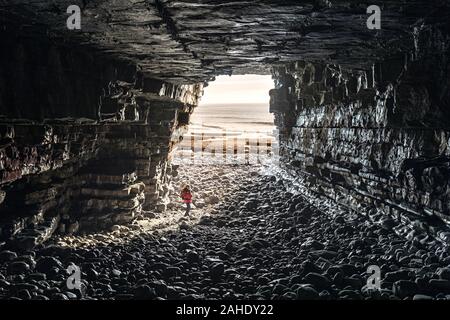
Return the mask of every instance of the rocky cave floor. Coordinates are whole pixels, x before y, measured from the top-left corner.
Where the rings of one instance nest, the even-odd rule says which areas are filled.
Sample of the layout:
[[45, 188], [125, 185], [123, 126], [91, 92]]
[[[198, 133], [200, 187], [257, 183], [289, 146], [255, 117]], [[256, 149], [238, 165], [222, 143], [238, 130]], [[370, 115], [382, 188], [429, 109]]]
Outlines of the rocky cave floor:
[[[388, 219], [376, 224], [365, 217], [341, 209], [327, 201], [291, 191], [292, 184], [264, 165], [181, 165], [175, 178], [170, 209], [164, 213], [150, 214], [128, 226], [114, 226], [107, 232], [90, 235], [55, 237], [43, 247], [30, 252], [15, 252], [7, 250], [0, 251], [0, 297], [6, 299], [264, 299], [450, 299], [450, 257], [447, 249], [442, 244], [419, 232], [414, 232], [413, 236], [401, 237], [394, 230], [394, 223]], [[178, 195], [179, 185], [189, 180], [193, 188], [196, 207], [186, 219]], [[381, 290], [369, 290], [366, 286], [368, 265], [378, 265], [381, 270]], [[68, 273], [65, 268], [74, 263], [81, 268], [81, 288], [69, 290], [67, 286]]]

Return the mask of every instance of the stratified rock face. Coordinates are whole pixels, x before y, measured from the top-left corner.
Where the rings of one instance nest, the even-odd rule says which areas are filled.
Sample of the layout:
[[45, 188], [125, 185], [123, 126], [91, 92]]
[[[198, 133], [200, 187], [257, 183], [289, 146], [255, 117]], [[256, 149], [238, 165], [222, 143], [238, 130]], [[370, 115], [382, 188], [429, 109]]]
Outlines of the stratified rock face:
[[[14, 32], [22, 33], [27, 32], [27, 36], [36, 38], [49, 36], [57, 41], [62, 41], [70, 48], [82, 45], [84, 49], [91, 48], [109, 57], [137, 64], [151, 77], [173, 82], [196, 83], [208, 80], [218, 74], [268, 72], [273, 63], [300, 60], [323, 60], [351, 68], [366, 68], [374, 61], [386, 55], [414, 48], [413, 26], [421, 18], [446, 20], [446, 2], [439, 0], [398, 1], [394, 0], [368, 1], [288, 0], [255, 0], [251, 1], [221, 0], [116, 0], [112, 1], [98, 0], [85, 1], [77, 0], [48, 1], [44, 0], [4, 0], [0, 5], [0, 11], [9, 25], [15, 25]], [[67, 7], [75, 3], [81, 7], [81, 31], [71, 31], [66, 29]], [[369, 16], [366, 9], [373, 4], [378, 4], [382, 12], [381, 30], [369, 30], [366, 23]]]
[[450, 114], [448, 108], [450, 100], [450, 44], [449, 44], [448, 24], [443, 26], [426, 26], [418, 33], [416, 51], [392, 57], [374, 65], [372, 70], [347, 72], [340, 67], [332, 64], [299, 62], [275, 68], [274, 75], [278, 87], [271, 92], [271, 108], [276, 116], [276, 122], [280, 130], [281, 154], [285, 164], [305, 173], [317, 182], [318, 189], [339, 202], [358, 210], [368, 204], [381, 211], [390, 213], [405, 210], [422, 216], [435, 215], [450, 223], [450, 187], [448, 183], [450, 176]]
[[33, 51], [35, 43], [28, 39], [21, 41], [9, 41], [10, 46], [2, 50], [3, 56], [11, 59], [2, 60], [2, 76], [0, 130], [0, 240], [13, 238], [16, 245], [27, 250], [49, 238], [55, 230], [64, 233], [103, 229], [111, 225], [129, 222], [141, 214], [143, 209], [164, 208], [171, 176], [170, 158], [174, 146], [180, 139], [188, 119], [202, 91], [202, 85], [174, 84], [146, 77], [137, 67], [121, 61], [106, 60], [95, 54], [69, 50], [54, 44], [47, 44]]
[[141, 107], [155, 108], [155, 111], [145, 113], [147, 117], [135, 121], [56, 120], [47, 120], [43, 123], [38, 123], [27, 120], [1, 120], [0, 124], [2, 144], [0, 150], [2, 195], [1, 200], [1, 238], [8, 238], [15, 235], [27, 238], [27, 227], [33, 227], [30, 232], [34, 234], [36, 225], [42, 225], [42, 233], [48, 236], [52, 233], [47, 228], [57, 228], [50, 221], [60, 222], [59, 231], [73, 233], [80, 229], [93, 230], [133, 220], [145, 207], [153, 208], [167, 196], [171, 173], [170, 159], [174, 144], [180, 139], [184, 124], [178, 121], [181, 116], [192, 111], [192, 107], [185, 103], [147, 93], [142, 93], [135, 96]]

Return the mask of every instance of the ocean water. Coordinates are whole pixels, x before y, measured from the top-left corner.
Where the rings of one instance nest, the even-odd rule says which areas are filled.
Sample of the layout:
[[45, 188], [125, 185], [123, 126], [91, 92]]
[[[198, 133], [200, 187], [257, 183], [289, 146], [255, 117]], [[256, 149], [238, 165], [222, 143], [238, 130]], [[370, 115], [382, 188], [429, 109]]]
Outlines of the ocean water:
[[190, 120], [189, 130], [184, 136], [184, 140], [178, 147], [178, 156], [185, 157], [193, 156], [193, 153], [201, 153], [202, 155], [214, 155], [219, 157], [225, 154], [232, 157], [237, 155], [248, 154], [266, 155], [272, 152], [273, 147], [276, 142], [275, 135], [274, 116], [268, 112], [269, 106], [266, 104], [255, 103], [253, 104], [219, 104], [201, 105], [195, 109]]
[[216, 104], [212, 105], [201, 105], [196, 108], [191, 118], [192, 129], [204, 126], [207, 131], [208, 127], [215, 129], [219, 128], [232, 131], [244, 132], [255, 131], [261, 131], [265, 132], [270, 131], [274, 128], [274, 120], [273, 115], [269, 113], [269, 106], [264, 104]]

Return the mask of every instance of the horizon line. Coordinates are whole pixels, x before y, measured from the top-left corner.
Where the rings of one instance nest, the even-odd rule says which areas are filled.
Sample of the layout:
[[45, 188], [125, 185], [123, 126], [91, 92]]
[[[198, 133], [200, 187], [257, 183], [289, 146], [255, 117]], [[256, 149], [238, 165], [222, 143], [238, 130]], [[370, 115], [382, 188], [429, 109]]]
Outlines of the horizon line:
[[206, 104], [199, 103], [198, 106], [203, 105], [203, 106], [212, 105], [243, 105], [243, 104], [247, 105], [251, 104], [256, 105], [268, 105], [271, 103], [267, 102], [234, 102], [228, 103], [224, 102], [226, 103], [204, 103]]

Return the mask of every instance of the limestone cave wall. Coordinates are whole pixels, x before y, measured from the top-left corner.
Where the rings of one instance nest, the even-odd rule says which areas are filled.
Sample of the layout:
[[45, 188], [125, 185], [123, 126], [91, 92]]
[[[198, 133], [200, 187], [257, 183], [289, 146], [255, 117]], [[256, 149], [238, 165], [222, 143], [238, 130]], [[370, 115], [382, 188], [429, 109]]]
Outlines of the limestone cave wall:
[[280, 153], [282, 161], [288, 167], [306, 178], [312, 188], [357, 211], [365, 210], [374, 215], [393, 215], [400, 219], [407, 215], [431, 219], [438, 217], [446, 222], [450, 222], [450, 188], [448, 184], [450, 171], [450, 70], [449, 23], [437, 26], [433, 25], [424, 26], [415, 33], [415, 50], [373, 62], [373, 67], [365, 70], [346, 69], [334, 64], [299, 61], [274, 68], [274, 76], [277, 86], [271, 93], [271, 110], [275, 113], [276, 123], [280, 131]]
[[130, 221], [147, 209], [153, 208], [164, 209], [172, 170], [170, 159], [174, 145], [178, 142], [202, 90], [202, 86], [174, 84], [145, 76], [136, 65], [121, 61], [108, 59], [87, 50], [61, 47], [50, 43], [38, 45], [31, 40], [8, 36], [8, 46], [1, 49], [0, 81], [0, 240], [14, 239], [15, 244], [23, 249], [31, 248], [44, 241], [56, 231], [63, 233], [104, 229], [111, 225]]

